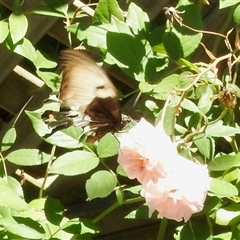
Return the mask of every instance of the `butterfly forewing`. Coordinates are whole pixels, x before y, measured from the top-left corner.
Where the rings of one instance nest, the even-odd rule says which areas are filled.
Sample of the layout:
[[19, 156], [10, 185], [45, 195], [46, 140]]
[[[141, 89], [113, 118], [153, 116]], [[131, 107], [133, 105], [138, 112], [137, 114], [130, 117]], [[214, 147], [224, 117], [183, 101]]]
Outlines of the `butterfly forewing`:
[[72, 50], [66, 50], [61, 53], [60, 58], [60, 62], [62, 70], [62, 80], [59, 97], [62, 101], [62, 107], [65, 107], [80, 111], [83, 114], [86, 108], [99, 93], [100, 97], [112, 96], [110, 97], [117, 97], [117, 93], [115, 88], [102, 69], [98, 67], [94, 61], [83, 52], [79, 52]]

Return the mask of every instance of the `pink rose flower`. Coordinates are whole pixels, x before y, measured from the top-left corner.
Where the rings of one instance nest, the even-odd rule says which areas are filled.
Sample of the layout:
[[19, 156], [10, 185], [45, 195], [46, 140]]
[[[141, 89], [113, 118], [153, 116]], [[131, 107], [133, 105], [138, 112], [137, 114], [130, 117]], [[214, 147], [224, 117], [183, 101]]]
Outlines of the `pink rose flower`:
[[120, 139], [120, 147], [118, 161], [126, 172], [130, 179], [136, 178], [142, 185], [141, 195], [146, 199], [146, 202], [149, 207], [150, 216], [155, 210], [158, 211], [158, 217], [164, 217], [178, 221], [188, 221], [192, 214], [201, 211], [204, 203], [209, 186], [210, 179], [208, 175], [208, 171], [206, 165], [202, 165], [195, 163], [180, 156], [177, 151], [176, 144], [171, 142], [170, 138], [165, 133], [160, 123], [157, 127], [154, 127], [143, 119], [128, 132], [123, 134]]
[[170, 219], [182, 222], [183, 218], [186, 223], [193, 213], [200, 212], [204, 206], [204, 202], [206, 198], [207, 192], [209, 188], [210, 179], [208, 175], [208, 170], [206, 165], [197, 164], [184, 158], [180, 156], [176, 160], [174, 165], [172, 165], [171, 172], [169, 172], [165, 178], [159, 178], [157, 183], [152, 182], [150, 181], [146, 184], [142, 186], [141, 194], [146, 200], [146, 202], [149, 207], [149, 215], [151, 216], [154, 211], [158, 211], [158, 217], [160, 218], [164, 217]]
[[169, 137], [165, 134], [163, 129], [154, 127], [144, 119], [141, 119], [139, 123], [132, 128], [128, 133], [124, 133], [120, 138], [120, 148], [118, 157], [118, 161], [122, 166], [125, 171], [130, 179], [136, 178], [140, 183], [148, 182], [150, 180], [156, 182], [160, 176], [165, 177], [168, 166], [166, 163], [170, 158], [174, 158], [177, 154], [177, 150], [175, 146], [171, 141]]

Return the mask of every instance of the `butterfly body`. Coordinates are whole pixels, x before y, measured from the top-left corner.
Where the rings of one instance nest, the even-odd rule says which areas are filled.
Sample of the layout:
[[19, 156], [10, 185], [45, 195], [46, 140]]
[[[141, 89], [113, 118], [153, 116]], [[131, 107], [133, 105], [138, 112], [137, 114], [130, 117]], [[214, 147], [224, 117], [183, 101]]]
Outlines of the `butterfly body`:
[[65, 115], [66, 118], [58, 122], [53, 122], [48, 125], [53, 126], [69, 127], [71, 125], [84, 127], [86, 133], [88, 133], [87, 142], [93, 142], [99, 139], [107, 133], [109, 132], [114, 133], [122, 129], [128, 120], [123, 120], [121, 114], [121, 110], [116, 88], [115, 87], [102, 69], [96, 65], [96, 64], [91, 58], [81, 51], [69, 50], [61, 51], [60, 58], [60, 64], [62, 72], [62, 80], [59, 92], [59, 98], [61, 102], [61, 106], [59, 114]]

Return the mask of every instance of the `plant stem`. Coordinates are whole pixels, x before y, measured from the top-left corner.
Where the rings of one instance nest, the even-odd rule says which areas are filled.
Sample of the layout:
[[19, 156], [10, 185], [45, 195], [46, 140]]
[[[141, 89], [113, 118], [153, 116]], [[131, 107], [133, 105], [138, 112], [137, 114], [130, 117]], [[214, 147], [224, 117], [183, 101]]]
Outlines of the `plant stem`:
[[[118, 207], [121, 205], [117, 202], [116, 202], [100, 214], [95, 218], [91, 221], [94, 223], [96, 223], [109, 214]], [[138, 197], [134, 198], [125, 200], [121, 206], [123, 205], [130, 204], [137, 202], [139, 202], [143, 200], [141, 197]]]
[[4, 173], [7, 180], [8, 173], [7, 172], [6, 164], [5, 163], [5, 159], [1, 152], [0, 153], [0, 157], [2, 161]]
[[43, 196], [43, 192], [45, 188], [46, 180], [47, 182], [48, 173], [53, 161], [56, 149], [56, 145], [53, 145], [51, 153], [51, 156], [49, 161], [47, 167], [43, 181], [42, 186], [41, 184], [41, 188], [39, 194], [39, 198], [42, 198]]
[[189, 220], [189, 225], [191, 233], [191, 234], [193, 238], [192, 240], [197, 240], [195, 236], [195, 232], [194, 232], [191, 220]]
[[168, 220], [165, 218], [163, 218], [160, 223], [160, 225], [157, 238], [155, 239], [158, 240], [164, 240], [164, 236], [166, 231], [166, 228]]

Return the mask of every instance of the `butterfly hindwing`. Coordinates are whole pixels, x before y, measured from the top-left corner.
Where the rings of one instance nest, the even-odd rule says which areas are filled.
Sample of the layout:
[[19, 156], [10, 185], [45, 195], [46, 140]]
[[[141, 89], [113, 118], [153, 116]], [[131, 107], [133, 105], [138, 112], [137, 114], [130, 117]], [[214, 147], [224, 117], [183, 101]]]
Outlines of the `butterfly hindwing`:
[[108, 132], [110, 132], [114, 133], [121, 129], [122, 123], [122, 121], [120, 109], [119, 102], [117, 98], [113, 98], [109, 97], [107, 98], [95, 98], [91, 103], [86, 110], [86, 115], [90, 117], [89, 126], [90, 130], [92, 130], [92, 137], [95, 138], [99, 139], [100, 138]]

